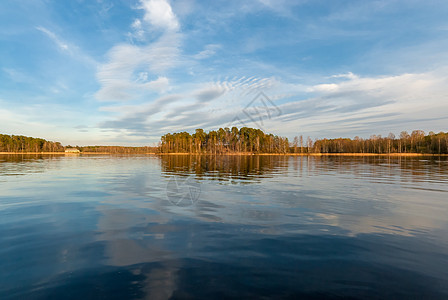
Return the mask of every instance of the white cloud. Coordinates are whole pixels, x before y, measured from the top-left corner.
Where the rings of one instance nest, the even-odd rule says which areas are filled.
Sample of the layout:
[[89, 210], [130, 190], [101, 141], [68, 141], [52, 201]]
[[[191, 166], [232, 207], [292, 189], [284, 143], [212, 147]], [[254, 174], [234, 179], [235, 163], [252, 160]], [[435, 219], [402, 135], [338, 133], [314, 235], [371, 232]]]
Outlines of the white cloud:
[[143, 40], [144, 38], [145, 32], [143, 28], [142, 23], [140, 19], [136, 19], [132, 24], [131, 26], [134, 31], [130, 36], [135, 38], [139, 40]]
[[177, 32], [179, 28], [179, 23], [168, 2], [164, 0], [140, 0], [141, 5], [139, 8], [146, 10], [143, 19], [135, 19], [131, 26], [135, 31], [129, 35], [142, 41], [148, 32], [145, 25], [149, 24], [155, 28], [163, 30], [163, 33], [158, 40], [150, 44], [142, 45], [122, 44], [114, 46], [108, 53], [108, 61], [99, 67], [97, 74], [97, 78], [101, 85], [100, 89], [96, 94], [96, 98], [101, 101], [123, 101], [138, 100], [152, 92], [160, 93], [164, 93], [170, 89], [169, 80], [165, 74], [170, 69], [179, 63], [181, 33]]
[[172, 94], [161, 97], [155, 101], [149, 101], [141, 105], [122, 105], [105, 107], [101, 110], [119, 114], [100, 124], [101, 128], [117, 131], [123, 131], [130, 135], [136, 135], [142, 137], [156, 134], [161, 135], [169, 131], [181, 129], [186, 130], [197, 127], [225, 126], [252, 100], [256, 91], [273, 86], [276, 80], [270, 78], [243, 77], [211, 82], [207, 82], [191, 85], [183, 86], [183, 94]]
[[321, 84], [310, 87], [306, 90], [309, 92], [332, 92], [338, 90], [339, 86], [336, 84], [332, 83], [330, 84]]
[[349, 73], [342, 74], [338, 74], [330, 76], [329, 78], [334, 78], [351, 79], [356, 79], [359, 77], [351, 72], [347, 72]]
[[[361, 78], [355, 75], [342, 82], [336, 83], [325, 83], [312, 86], [305, 90], [315, 92], [315, 97], [304, 100], [285, 103], [279, 107], [284, 112], [282, 116], [272, 121], [271, 128], [277, 128], [287, 135], [295, 135], [299, 132], [320, 137], [325, 136], [335, 137], [340, 136], [369, 135], [375, 133], [386, 134], [391, 131], [397, 133], [403, 130], [422, 129], [428, 131], [446, 130], [445, 124], [448, 113], [448, 104], [445, 99], [448, 92], [448, 70], [442, 69], [429, 72], [410, 74], [404, 74], [393, 76], [367, 77]], [[281, 128], [292, 128], [285, 131]], [[339, 79], [338, 75], [332, 78]]]
[[177, 31], [179, 28], [179, 23], [176, 16], [173, 12], [170, 3], [166, 0], [141, 0], [141, 6], [145, 11], [144, 20], [149, 23], [156, 28], [166, 30]]
[[207, 86], [204, 88], [194, 92], [194, 95], [197, 100], [201, 102], [207, 102], [215, 99], [219, 97], [228, 91], [227, 87], [223, 85], [210, 85], [212, 86]]
[[[97, 99], [103, 101], [125, 101], [138, 99], [139, 97], [144, 96], [148, 89], [157, 92], [163, 92], [169, 89], [169, 81], [167, 77], [162, 75], [166, 71], [174, 66], [178, 63], [179, 49], [179, 40], [177, 32], [163, 35], [158, 41], [152, 44], [144, 46], [137, 46], [128, 44], [124, 44], [113, 47], [108, 54], [109, 57], [108, 62], [100, 66], [97, 73], [97, 78], [101, 85], [101, 89], [96, 94]], [[152, 76], [156, 78], [152, 83], [148, 83], [146, 79]], [[142, 80], [141, 74], [146, 74], [145, 80]]]
[[155, 80], [145, 83], [145, 84], [150, 90], [154, 90], [160, 93], [164, 93], [170, 89], [169, 79], [166, 77], [160, 76], [162, 77], [159, 77]]

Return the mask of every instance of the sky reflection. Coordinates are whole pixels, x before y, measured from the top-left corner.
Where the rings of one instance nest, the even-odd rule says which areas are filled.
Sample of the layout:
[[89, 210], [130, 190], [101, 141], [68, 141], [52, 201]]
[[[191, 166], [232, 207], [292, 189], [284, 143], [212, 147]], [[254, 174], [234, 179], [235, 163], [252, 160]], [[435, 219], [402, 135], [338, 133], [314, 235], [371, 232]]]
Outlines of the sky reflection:
[[[221, 296], [315, 297], [319, 296], [336, 297], [406, 298], [412, 296], [443, 298], [448, 294], [448, 237], [446, 192], [448, 188], [446, 158], [312, 157], [253, 156], [242, 157], [156, 156], [121, 157], [107, 156], [47, 158], [43, 156], [13, 160], [3, 157], [0, 164], [0, 244], [0, 266], [4, 271], [0, 277], [0, 296], [4, 299], [22, 297], [42, 298], [62, 296], [66, 298], [141, 298], [162, 299], [191, 297], [202, 298]], [[167, 198], [168, 183], [172, 177], [190, 177], [201, 189], [197, 201], [188, 206], [177, 206]]]

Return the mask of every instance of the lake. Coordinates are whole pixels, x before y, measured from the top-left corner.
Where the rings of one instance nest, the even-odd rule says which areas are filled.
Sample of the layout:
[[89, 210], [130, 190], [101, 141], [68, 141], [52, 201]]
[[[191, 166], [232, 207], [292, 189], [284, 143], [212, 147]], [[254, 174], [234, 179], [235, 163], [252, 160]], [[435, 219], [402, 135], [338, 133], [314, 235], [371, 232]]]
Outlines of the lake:
[[336, 299], [341, 298], [400, 299], [419, 298], [448, 299], [448, 157], [332, 157], [266, 156], [85, 156], [0, 155], [0, 299], [214, 299], [225, 298]]

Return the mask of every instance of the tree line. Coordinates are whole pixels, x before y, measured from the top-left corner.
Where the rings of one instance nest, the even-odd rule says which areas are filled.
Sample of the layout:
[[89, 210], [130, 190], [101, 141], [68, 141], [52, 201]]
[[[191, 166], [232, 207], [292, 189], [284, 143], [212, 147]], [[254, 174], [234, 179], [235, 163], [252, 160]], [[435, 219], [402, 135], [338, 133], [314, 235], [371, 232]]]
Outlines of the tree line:
[[346, 138], [327, 139], [327, 138], [313, 140], [308, 136], [305, 140], [302, 135], [294, 137], [293, 142], [289, 143], [287, 138], [265, 133], [259, 129], [244, 127], [240, 129], [234, 127], [230, 128], [220, 128], [216, 131], [206, 132], [202, 129], [197, 129], [193, 135], [187, 132], [169, 133], [161, 137], [161, 144], [158, 150], [162, 153], [201, 153], [214, 154], [237, 153], [304, 153], [374, 153], [378, 154], [401, 153], [444, 154], [448, 154], [448, 133], [442, 132], [438, 133], [430, 132], [426, 134], [421, 130], [415, 130], [410, 133], [403, 130], [397, 138], [392, 132], [386, 138], [379, 135], [373, 135], [368, 138], [355, 137], [354, 139]]
[[0, 152], [64, 152], [64, 147], [58, 142], [47, 141], [47, 140], [40, 138], [36, 138], [19, 135], [10, 135], [0, 134]]
[[262, 130], [246, 127], [239, 128], [233, 127], [230, 129], [226, 127], [206, 132], [202, 129], [196, 129], [195, 133], [191, 134], [187, 132], [171, 133], [166, 134], [161, 137], [160, 153], [195, 153], [199, 154], [203, 153], [212, 154], [239, 153], [286, 153], [290, 152], [288, 139], [271, 134], [265, 134]]
[[75, 148], [83, 152], [103, 153], [124, 154], [153, 153], [158, 152], [158, 147], [147, 147], [149, 146], [137, 147], [111, 146], [64, 146], [59, 142], [53, 142], [40, 138], [36, 138], [19, 135], [10, 135], [0, 134], [0, 152], [64, 152], [68, 148]]
[[327, 139], [318, 139], [313, 142], [311, 139], [308, 139], [304, 147], [300, 147], [302, 138], [296, 137], [292, 146], [292, 152], [327, 153], [374, 153], [378, 154], [401, 153], [441, 154], [448, 154], [448, 133], [441, 132], [439, 133], [430, 132], [426, 135], [424, 131], [420, 130], [413, 130], [410, 134], [406, 131], [402, 131], [397, 138], [392, 132], [386, 138], [379, 135], [373, 135], [369, 138], [365, 139], [358, 137], [351, 139], [347, 138]]
[[137, 147], [115, 146], [77, 146], [75, 147], [67, 146], [67, 148], [75, 148], [81, 151], [81, 152], [98, 153], [124, 154], [136, 154], [157, 153], [158, 151], [158, 147], [153, 147], [145, 146]]
[[448, 154], [448, 133], [442, 132], [438, 133], [430, 132], [426, 134], [421, 130], [415, 130], [410, 133], [404, 131], [397, 137], [391, 132], [386, 138], [379, 135], [373, 135], [369, 138], [354, 137], [356, 138], [317, 139], [313, 141], [310, 137], [296, 136], [291, 144], [287, 138], [265, 133], [259, 129], [245, 127], [239, 128], [233, 127], [231, 128], [221, 128], [207, 132], [202, 129], [197, 129], [193, 135], [187, 132], [169, 133], [162, 136], [159, 147], [87, 146], [65, 147], [59, 142], [48, 141], [44, 139], [17, 135], [10, 135], [0, 134], [0, 152], [62, 152], [67, 148], [76, 148], [83, 152], [102, 153], [125, 154], [152, 153], [182, 153], [205, 154], [248, 153], [277, 153], [281, 154], [294, 153], [374, 153], [378, 154], [401, 153]]

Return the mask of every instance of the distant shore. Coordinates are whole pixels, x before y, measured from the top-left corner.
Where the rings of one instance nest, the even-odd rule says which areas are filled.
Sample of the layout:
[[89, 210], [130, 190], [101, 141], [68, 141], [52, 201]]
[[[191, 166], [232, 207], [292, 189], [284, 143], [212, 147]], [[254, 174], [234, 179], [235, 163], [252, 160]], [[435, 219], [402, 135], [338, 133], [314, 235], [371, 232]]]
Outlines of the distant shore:
[[448, 154], [435, 154], [413, 153], [380, 153], [382, 154], [374, 153], [253, 153], [247, 152], [225, 153], [220, 154], [206, 153], [199, 154], [197, 153], [123, 153], [101, 152], [83, 152], [77, 153], [55, 152], [0, 152], [0, 155], [68, 155], [72, 156], [77, 155], [169, 155], [192, 155], [223, 156], [380, 156], [403, 157], [435, 156], [448, 156]]
[[49, 155], [104, 155], [115, 154], [136, 155], [142, 155], [147, 154], [154, 155], [157, 153], [122, 153], [102, 152], [82, 152], [78, 153], [64, 152], [0, 152], [0, 155], [9, 155], [7, 154], [22, 155], [40, 154]]
[[448, 156], [448, 154], [433, 154], [411, 153], [384, 153], [380, 154], [376, 153], [258, 153], [239, 152], [235, 153], [231, 153], [215, 154], [205, 153], [201, 154], [195, 153], [157, 153], [157, 155], [206, 155], [211, 156], [209, 155], [226, 156], [235, 156], [239, 155], [244, 156], [244, 155], [265, 156], [394, 156], [398, 157], [398, 156], [402, 157], [406, 156], [410, 157], [415, 156]]

